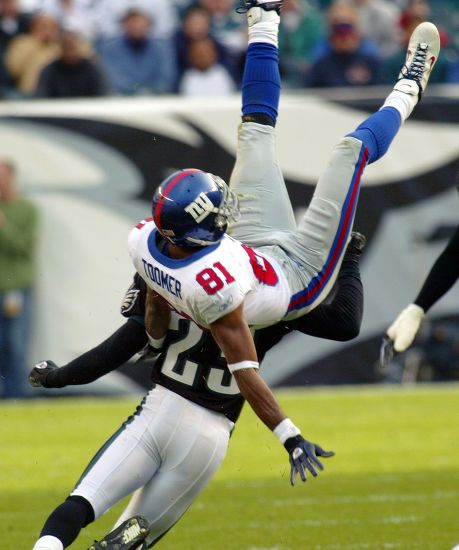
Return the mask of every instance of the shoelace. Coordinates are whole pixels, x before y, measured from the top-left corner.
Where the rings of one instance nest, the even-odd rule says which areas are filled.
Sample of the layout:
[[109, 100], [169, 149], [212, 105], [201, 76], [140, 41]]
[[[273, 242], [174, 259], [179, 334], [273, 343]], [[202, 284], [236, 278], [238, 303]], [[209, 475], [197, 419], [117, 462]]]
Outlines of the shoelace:
[[426, 59], [428, 51], [428, 45], [421, 43], [417, 47], [412, 60], [410, 68], [405, 64], [402, 71], [403, 77], [409, 79], [416, 81], [418, 85], [420, 85], [425, 68]]

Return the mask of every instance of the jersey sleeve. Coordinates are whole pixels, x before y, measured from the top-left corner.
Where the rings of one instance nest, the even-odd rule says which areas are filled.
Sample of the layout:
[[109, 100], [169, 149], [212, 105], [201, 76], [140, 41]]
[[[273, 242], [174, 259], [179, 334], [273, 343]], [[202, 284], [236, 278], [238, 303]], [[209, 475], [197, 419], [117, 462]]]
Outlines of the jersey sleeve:
[[127, 245], [128, 251], [133, 261], [135, 262], [137, 249], [138, 249], [139, 241], [143, 235], [145, 231], [149, 233], [155, 227], [154, 223], [150, 217], [139, 222], [130, 232], [128, 238]]

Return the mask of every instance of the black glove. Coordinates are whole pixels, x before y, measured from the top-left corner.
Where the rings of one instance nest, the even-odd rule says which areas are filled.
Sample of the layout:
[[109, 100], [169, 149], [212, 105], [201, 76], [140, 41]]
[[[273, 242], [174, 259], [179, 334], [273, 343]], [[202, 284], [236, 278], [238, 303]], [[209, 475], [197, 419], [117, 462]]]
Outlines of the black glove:
[[300, 476], [302, 481], [306, 481], [305, 467], [315, 478], [318, 474], [315, 468], [324, 469], [322, 463], [318, 460], [317, 455], [326, 458], [334, 456], [334, 451], [326, 451], [319, 446], [304, 439], [301, 435], [297, 435], [286, 440], [284, 446], [288, 452], [291, 467], [290, 480], [292, 487], [295, 483], [295, 479], [297, 472]]
[[52, 387], [45, 382], [49, 373], [54, 371], [59, 368], [52, 360], [48, 360], [37, 363], [32, 369], [29, 375], [28, 379], [30, 384], [34, 387]]
[[388, 367], [394, 356], [394, 342], [389, 336], [385, 335], [382, 339], [380, 351], [380, 368], [384, 370]]

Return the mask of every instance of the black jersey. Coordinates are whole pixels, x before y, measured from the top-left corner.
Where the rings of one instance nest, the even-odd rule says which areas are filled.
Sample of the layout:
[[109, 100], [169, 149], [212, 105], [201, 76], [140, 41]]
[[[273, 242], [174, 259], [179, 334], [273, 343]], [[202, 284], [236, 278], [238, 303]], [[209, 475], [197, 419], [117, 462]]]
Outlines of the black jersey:
[[[209, 331], [201, 329], [194, 323], [171, 311], [171, 320], [162, 352], [154, 362], [151, 375], [152, 381], [203, 407], [225, 415], [232, 421], [236, 421], [240, 413], [244, 402], [234, 378], [227, 367], [227, 363]], [[122, 302], [121, 313], [126, 317], [131, 318], [135, 316], [144, 317], [145, 307], [146, 285], [137, 273]]]

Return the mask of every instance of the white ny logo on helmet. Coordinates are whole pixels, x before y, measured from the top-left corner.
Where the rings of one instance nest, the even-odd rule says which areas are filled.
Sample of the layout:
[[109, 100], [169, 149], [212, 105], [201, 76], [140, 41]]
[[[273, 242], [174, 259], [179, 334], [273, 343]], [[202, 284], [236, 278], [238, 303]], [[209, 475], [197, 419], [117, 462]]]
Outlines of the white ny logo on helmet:
[[218, 211], [214, 206], [214, 205], [204, 192], [201, 192], [194, 201], [189, 204], [184, 210], [192, 216], [195, 220], [198, 223], [205, 219], [209, 214]]

